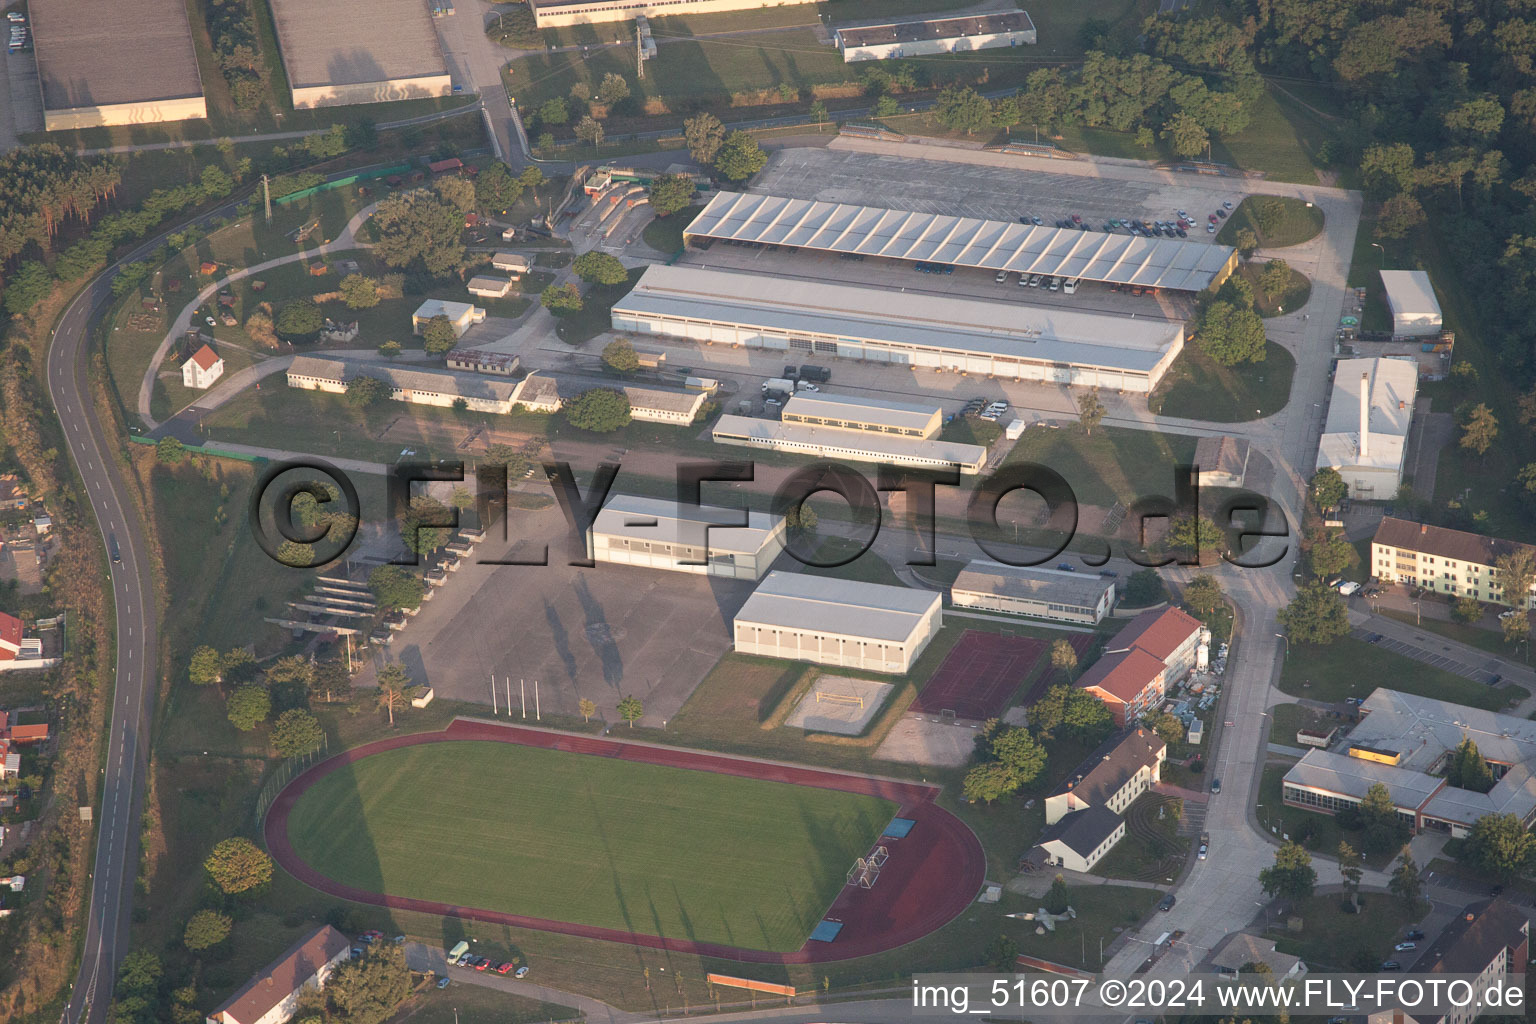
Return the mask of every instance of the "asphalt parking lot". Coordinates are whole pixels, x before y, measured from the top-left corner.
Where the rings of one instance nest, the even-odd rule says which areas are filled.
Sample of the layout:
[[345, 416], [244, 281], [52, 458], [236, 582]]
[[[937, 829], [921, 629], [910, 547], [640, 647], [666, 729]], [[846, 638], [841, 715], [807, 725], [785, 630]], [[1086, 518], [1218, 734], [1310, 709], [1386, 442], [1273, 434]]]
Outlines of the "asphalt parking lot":
[[[1442, 646], [1440, 651], [1433, 649], [1434, 640], [1428, 640], [1429, 646], [1421, 646], [1377, 633], [1369, 629], [1361, 627], [1351, 631], [1354, 638], [1371, 642], [1381, 648], [1413, 659], [1436, 668], [1488, 685], [1493, 685], [1501, 679], [1496, 669], [1500, 662], [1491, 656], [1483, 665], [1473, 665], [1442, 652], [1450, 650], [1449, 646]], [[1372, 641], [1372, 637], [1380, 638]]]
[[[644, 701], [646, 724], [659, 725], [678, 710], [698, 683], [731, 646], [731, 619], [753, 589], [752, 583], [608, 564], [583, 569], [568, 565], [567, 525], [558, 506], [541, 511], [512, 513], [510, 543], [495, 528], [389, 647], [383, 657], [401, 662], [416, 679], [430, 683], [441, 697], [491, 704], [490, 681], [494, 674], [504, 714], [508, 680], [514, 709], [519, 703], [519, 680], [526, 680], [527, 720], [535, 721], [534, 680], [539, 682], [539, 710], [574, 715], [583, 696], [598, 704], [598, 717], [617, 722], [616, 703], [630, 693]], [[549, 565], [495, 565], [476, 562], [539, 559], [547, 544]]]
[[823, 201], [861, 204], [926, 213], [1015, 221], [1022, 215], [1039, 216], [1048, 226], [1075, 213], [1099, 228], [1109, 219], [1173, 220], [1181, 208], [1197, 223], [1189, 240], [1210, 241], [1215, 237], [1203, 229], [1208, 217], [1225, 202], [1236, 204], [1247, 194], [1235, 179], [1189, 177], [1189, 182], [1163, 183], [1124, 180], [1104, 175], [1063, 174], [1042, 169], [1042, 162], [1021, 159], [1017, 166], [991, 166], [828, 148], [785, 149], [776, 150], [750, 190], [757, 193]]

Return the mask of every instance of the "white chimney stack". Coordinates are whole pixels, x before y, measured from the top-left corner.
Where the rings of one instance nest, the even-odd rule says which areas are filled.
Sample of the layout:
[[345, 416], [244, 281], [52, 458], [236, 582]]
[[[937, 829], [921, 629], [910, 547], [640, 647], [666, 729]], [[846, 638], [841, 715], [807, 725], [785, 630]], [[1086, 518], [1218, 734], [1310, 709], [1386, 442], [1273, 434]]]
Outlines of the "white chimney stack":
[[1367, 462], [1369, 455], [1369, 372], [1362, 372], [1361, 377], [1360, 403], [1359, 408], [1360, 454], [1361, 462]]

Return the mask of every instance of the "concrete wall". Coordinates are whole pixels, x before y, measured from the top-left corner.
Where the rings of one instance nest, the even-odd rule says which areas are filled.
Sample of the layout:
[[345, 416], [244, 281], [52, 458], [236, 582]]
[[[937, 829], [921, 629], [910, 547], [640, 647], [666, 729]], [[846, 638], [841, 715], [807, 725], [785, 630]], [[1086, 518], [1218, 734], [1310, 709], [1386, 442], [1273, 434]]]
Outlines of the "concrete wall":
[[202, 96], [188, 98], [57, 110], [44, 110], [44, 130], [53, 131], [105, 126], [146, 124], [207, 118], [206, 102]]
[[291, 91], [293, 106], [297, 109], [385, 102], [400, 100], [452, 96], [452, 84], [450, 76], [445, 73], [407, 79], [347, 85], [326, 84], [303, 87], [293, 87]]

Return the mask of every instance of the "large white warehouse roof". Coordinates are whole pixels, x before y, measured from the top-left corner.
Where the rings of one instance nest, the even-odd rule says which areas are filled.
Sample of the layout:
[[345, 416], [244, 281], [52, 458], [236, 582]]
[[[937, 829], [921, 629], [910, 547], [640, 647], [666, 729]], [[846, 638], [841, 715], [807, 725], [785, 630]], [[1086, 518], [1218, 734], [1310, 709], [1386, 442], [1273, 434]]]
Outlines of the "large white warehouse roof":
[[[1370, 467], [1399, 470], [1403, 462], [1407, 436], [1412, 417], [1418, 379], [1418, 366], [1415, 360], [1400, 358], [1341, 359], [1336, 365], [1333, 390], [1319, 449], [1318, 467]], [[1362, 376], [1364, 380], [1368, 421], [1366, 443], [1362, 444], [1361, 423]]]
[[593, 533], [628, 538], [655, 543], [668, 543], [707, 548], [712, 552], [756, 554], [770, 540], [780, 519], [763, 512], [711, 506], [695, 506], [669, 500], [629, 495], [611, 496], [598, 514], [591, 528]]
[[818, 631], [837, 635], [903, 643], [941, 600], [939, 593], [846, 579], [775, 571], [768, 574], [734, 618], [739, 622], [747, 622], [785, 629]]
[[685, 240], [716, 239], [1020, 272], [1198, 292], [1222, 280], [1236, 264], [1233, 248], [1204, 242], [1041, 227], [1001, 221], [885, 209], [877, 207], [719, 191], [685, 231]]
[[1395, 333], [1404, 334], [1434, 333], [1442, 325], [1442, 314], [1427, 272], [1422, 271], [1382, 270], [1380, 273], [1389, 307], [1393, 315]]

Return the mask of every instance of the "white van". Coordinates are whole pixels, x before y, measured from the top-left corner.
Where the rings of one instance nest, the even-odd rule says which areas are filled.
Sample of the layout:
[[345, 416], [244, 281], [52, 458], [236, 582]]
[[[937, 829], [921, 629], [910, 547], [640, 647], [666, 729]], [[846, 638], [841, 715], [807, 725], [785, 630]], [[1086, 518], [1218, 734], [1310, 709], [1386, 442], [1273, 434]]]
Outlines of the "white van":
[[1053, 275], [1049, 280], [1049, 291], [1054, 292], [1058, 291], [1060, 288], [1062, 278]]
[[1070, 295], [1074, 294], [1077, 289], [1079, 283], [1079, 279], [1068, 279], [1063, 286], [1063, 290], [1065, 294]]
[[469, 950], [469, 943], [462, 940], [448, 951], [447, 958], [447, 963], [451, 965], [456, 965], [460, 960]]

